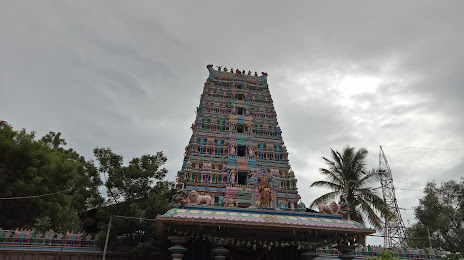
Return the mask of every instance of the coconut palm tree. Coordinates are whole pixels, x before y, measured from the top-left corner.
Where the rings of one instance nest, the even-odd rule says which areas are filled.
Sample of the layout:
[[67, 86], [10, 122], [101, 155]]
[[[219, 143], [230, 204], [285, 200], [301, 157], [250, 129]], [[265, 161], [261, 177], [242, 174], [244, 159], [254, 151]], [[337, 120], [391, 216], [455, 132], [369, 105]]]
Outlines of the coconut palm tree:
[[310, 207], [316, 207], [320, 203], [326, 203], [339, 197], [344, 199], [345, 209], [349, 218], [365, 225], [365, 218], [378, 231], [382, 231], [382, 221], [381, 217], [390, 217], [391, 215], [385, 202], [377, 193], [374, 189], [374, 186], [379, 186], [380, 179], [384, 171], [373, 169], [369, 171], [366, 168], [366, 164], [365, 160], [368, 153], [366, 149], [362, 148], [358, 150], [352, 147], [346, 146], [341, 153], [332, 149], [332, 160], [322, 157], [329, 168], [321, 168], [320, 173], [326, 176], [326, 180], [317, 181], [312, 183], [310, 187], [325, 187], [334, 190], [321, 196], [313, 201]]

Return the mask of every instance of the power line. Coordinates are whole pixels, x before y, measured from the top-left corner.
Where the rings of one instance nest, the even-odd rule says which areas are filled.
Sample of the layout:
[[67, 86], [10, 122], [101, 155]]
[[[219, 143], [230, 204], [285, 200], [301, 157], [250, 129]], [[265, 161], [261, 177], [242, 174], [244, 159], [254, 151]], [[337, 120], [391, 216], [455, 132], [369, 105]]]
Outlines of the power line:
[[23, 199], [27, 199], [41, 197], [48, 196], [52, 195], [69, 191], [70, 190], [62, 190], [64, 191], [60, 191], [46, 194], [38, 195], [28, 196], [16, 197], [0, 198], [0, 200], [12, 200]]
[[[421, 192], [424, 190], [417, 190], [409, 189], [395, 188], [395, 190], [399, 190], [410, 191], [417, 191]], [[372, 190], [375, 190], [383, 188], [381, 187], [375, 187], [377, 188], [372, 188]]]
[[400, 190], [409, 191], [417, 191], [421, 192], [424, 190], [419, 190], [405, 189], [396, 188], [396, 190]]
[[139, 220], [154, 221], [156, 221], [156, 219], [142, 218], [136, 217], [124, 216], [114, 215], [111, 217], [118, 218], [132, 219]]
[[407, 146], [390, 146], [382, 145], [382, 147], [396, 148], [413, 149], [418, 149], [435, 150], [464, 150], [464, 148], [448, 148], [430, 147], [425, 147]]
[[[396, 237], [391, 237], [394, 238], [404, 239], [411, 240], [425, 240], [425, 238], [410, 238], [404, 237], [394, 236]], [[385, 238], [387, 236], [383, 235], [374, 235], [370, 234], [372, 235], [366, 235], [368, 236], [377, 237], [381, 237]]]

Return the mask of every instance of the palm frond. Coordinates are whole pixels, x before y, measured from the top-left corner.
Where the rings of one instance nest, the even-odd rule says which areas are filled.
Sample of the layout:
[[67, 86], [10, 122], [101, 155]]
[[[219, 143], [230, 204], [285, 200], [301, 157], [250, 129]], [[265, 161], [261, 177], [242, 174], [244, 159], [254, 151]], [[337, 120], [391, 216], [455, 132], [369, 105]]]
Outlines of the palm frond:
[[370, 224], [378, 231], [382, 231], [383, 229], [383, 223], [376, 213], [369, 204], [369, 203], [363, 200], [361, 204], [360, 203], [360, 208], [364, 214], [367, 218]]
[[344, 182], [342, 178], [336, 173], [327, 169], [322, 168], [320, 169], [319, 169], [321, 174], [326, 175], [329, 180], [330, 181], [339, 185], [342, 185]]
[[341, 158], [343, 158], [341, 154], [339, 152], [332, 149], [331, 148], [332, 156], [332, 157], [335, 163], [338, 168], [342, 168], [343, 164], [343, 159]]
[[370, 187], [374, 184], [380, 182], [381, 178], [377, 170], [376, 169], [372, 169], [372, 170], [367, 172], [359, 181], [359, 187]]
[[342, 189], [343, 188], [339, 185], [338, 184], [327, 181], [316, 181], [311, 184], [310, 187], [322, 187], [329, 188], [338, 192], [340, 192]]
[[391, 219], [395, 217], [388, 207], [388, 206], [383, 199], [378, 195], [373, 192], [369, 189], [360, 189], [359, 191], [362, 195], [363, 199], [373, 207], [376, 211], [380, 212], [381, 216], [385, 218], [386, 219]]

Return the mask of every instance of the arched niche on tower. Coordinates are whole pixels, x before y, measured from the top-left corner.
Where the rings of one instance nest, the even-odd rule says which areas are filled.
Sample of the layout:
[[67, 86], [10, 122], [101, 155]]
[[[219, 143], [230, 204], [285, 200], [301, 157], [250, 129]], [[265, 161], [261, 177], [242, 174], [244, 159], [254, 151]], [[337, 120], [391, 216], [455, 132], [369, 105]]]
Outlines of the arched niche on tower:
[[261, 184], [263, 183], [263, 181], [267, 179], [267, 183], [270, 188], [273, 195], [272, 206], [271, 204], [269, 208], [277, 208], [277, 191], [279, 184], [279, 180], [269, 172], [265, 171], [257, 171], [259, 172], [255, 174], [250, 178], [249, 179], [249, 184], [253, 187], [252, 200], [252, 206], [255, 207], [256, 203], [256, 202], [261, 200], [261, 194], [256, 192]]

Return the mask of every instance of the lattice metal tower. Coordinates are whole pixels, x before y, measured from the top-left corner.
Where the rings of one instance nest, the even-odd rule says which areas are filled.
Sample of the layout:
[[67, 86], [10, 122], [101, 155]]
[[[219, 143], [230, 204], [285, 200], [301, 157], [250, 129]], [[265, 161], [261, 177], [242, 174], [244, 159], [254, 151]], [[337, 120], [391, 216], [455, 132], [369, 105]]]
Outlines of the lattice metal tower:
[[383, 177], [381, 181], [383, 197], [389, 209], [393, 214], [393, 218], [389, 220], [385, 219], [384, 237], [384, 247], [391, 247], [395, 246], [398, 247], [405, 244], [404, 235], [405, 226], [398, 206], [393, 183], [393, 179], [390, 168], [385, 155], [383, 151], [382, 146], [380, 146], [379, 159], [379, 170], [385, 170]]

